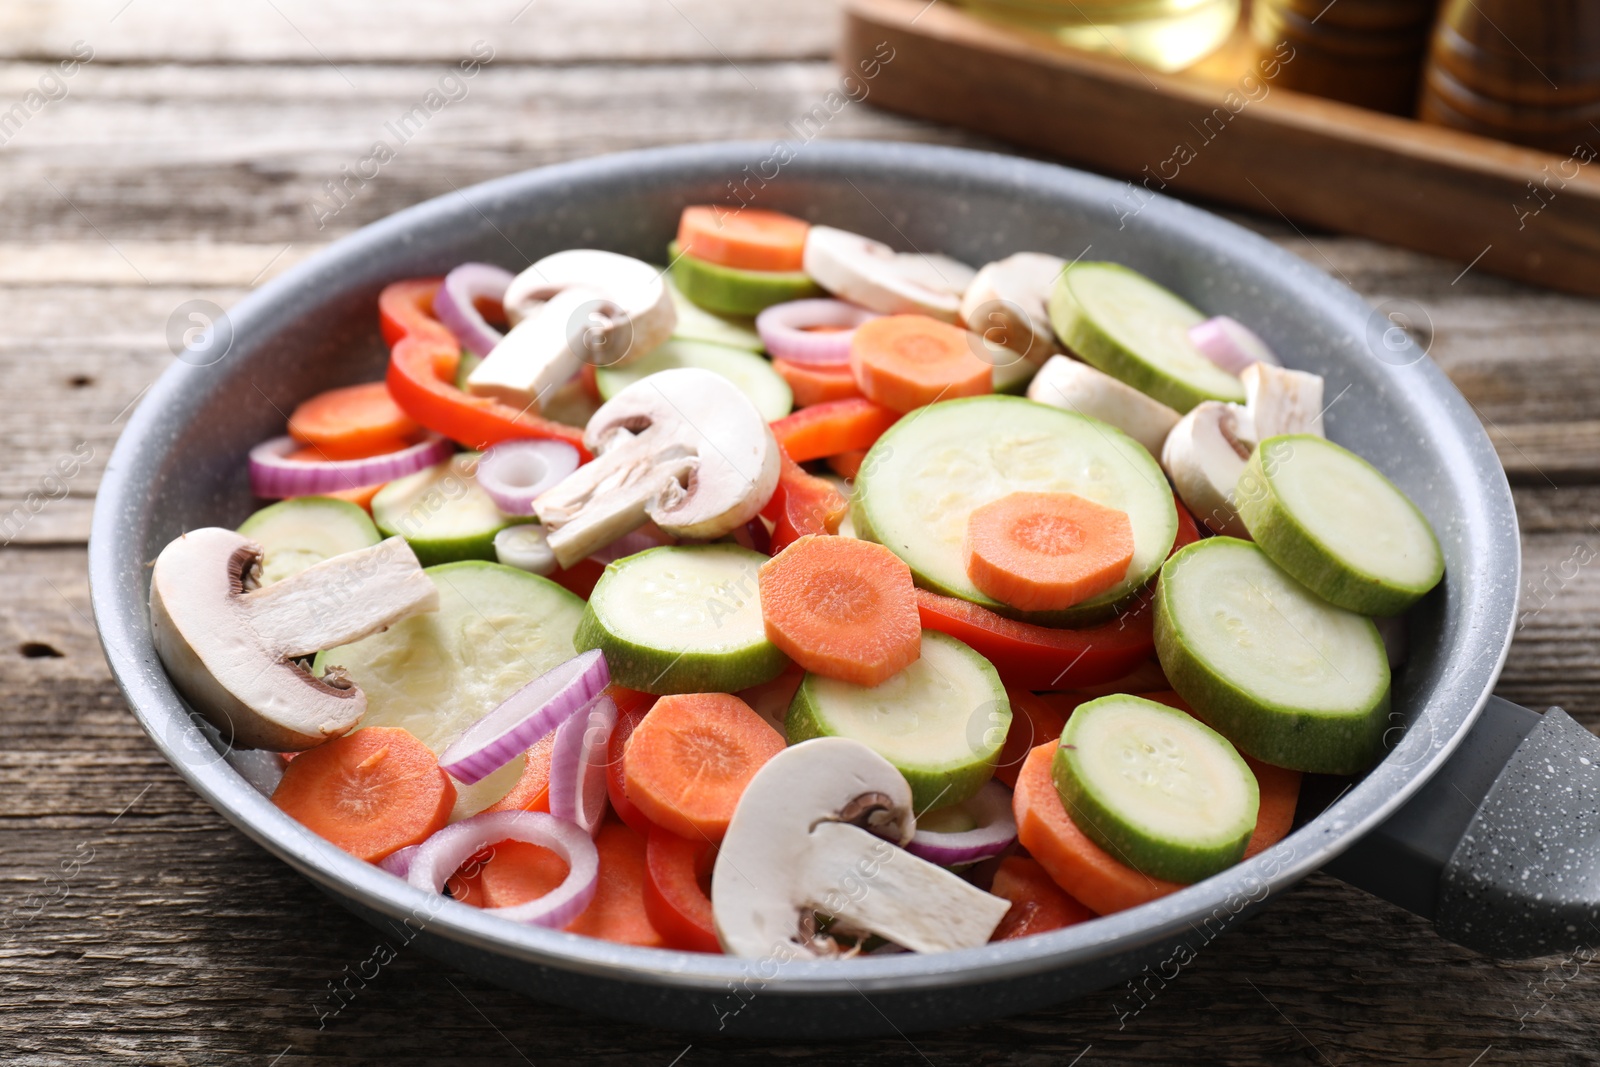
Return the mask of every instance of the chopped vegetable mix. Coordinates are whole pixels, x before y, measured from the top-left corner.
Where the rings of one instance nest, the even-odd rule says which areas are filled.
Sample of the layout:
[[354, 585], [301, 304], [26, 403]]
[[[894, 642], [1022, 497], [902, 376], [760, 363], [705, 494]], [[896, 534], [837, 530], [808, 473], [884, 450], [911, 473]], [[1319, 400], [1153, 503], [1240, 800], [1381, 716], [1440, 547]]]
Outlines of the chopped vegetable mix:
[[[1046, 934], [1149, 902], [1274, 847], [1294, 828], [1302, 772], [1361, 775], [1381, 756], [1393, 680], [1373, 616], [1403, 612], [1443, 579], [1443, 556], [1428, 518], [1367, 458], [1326, 440], [1320, 377], [1283, 366], [1267, 341], [1233, 318], [1213, 318], [1128, 267], [1025, 252], [977, 270], [772, 211], [687, 206], [662, 268], [594, 248], [556, 252], [518, 274], [478, 262], [385, 287], [375, 310], [391, 355], [386, 377], [309, 396], [250, 458], [251, 487], [267, 504], [237, 530], [192, 529], [155, 561], [149, 602], [158, 653], [180, 691], [236, 745], [284, 753], [272, 802], [312, 834], [421, 888], [517, 921], [632, 945], [744, 956], [846, 957], [882, 942], [925, 953]], [[996, 376], [989, 322], [964, 321], [1004, 295], [1006, 344], [1039, 352]], [[616, 310], [568, 329], [592, 298]], [[883, 892], [839, 890], [863, 870]]]

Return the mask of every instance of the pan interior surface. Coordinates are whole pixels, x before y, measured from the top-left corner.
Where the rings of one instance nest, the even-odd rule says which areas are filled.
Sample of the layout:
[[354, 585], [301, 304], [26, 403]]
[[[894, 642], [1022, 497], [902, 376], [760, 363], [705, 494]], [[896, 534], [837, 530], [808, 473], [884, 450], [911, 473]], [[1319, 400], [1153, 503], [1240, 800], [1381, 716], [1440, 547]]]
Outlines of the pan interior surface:
[[[589, 981], [704, 997], [725, 996], [732, 983], [759, 981], [767, 1003], [874, 992], [911, 998], [1081, 969], [1086, 982], [1107, 983], [1140, 954], [1241, 900], [1253, 903], [1322, 865], [1400, 804], [1446, 756], [1487, 698], [1510, 642], [1519, 576], [1517, 523], [1498, 458], [1465, 400], [1395, 324], [1299, 257], [1240, 227], [1166, 198], [1132, 198], [1127, 184], [1011, 157], [927, 146], [819, 141], [794, 150], [774, 179], [739, 186], [747, 203], [866, 234], [902, 250], [945, 253], [976, 266], [1020, 250], [1123, 262], [1169, 287], [1208, 314], [1230, 314], [1255, 328], [1291, 366], [1325, 376], [1327, 435], [1368, 458], [1412, 497], [1434, 526], [1446, 557], [1445, 580], [1410, 616], [1411, 661], [1397, 676], [1387, 760], [1275, 849], [1153, 904], [1058, 932], [936, 957], [888, 956], [848, 961], [749, 961], [623, 946], [515, 924], [416, 890], [301, 830], [246, 779], [252, 760], [200, 729], [173, 690], [152, 650], [146, 606], [149, 560], [186, 528], [236, 525], [254, 509], [244, 461], [250, 446], [282, 432], [287, 411], [318, 390], [382, 377], [387, 353], [377, 330], [376, 297], [383, 285], [478, 259], [517, 271], [541, 256], [565, 248], [595, 246], [661, 263], [684, 204], [737, 205], [729, 184], [774, 155], [770, 144], [719, 144], [637, 152], [545, 168], [452, 193], [365, 228], [263, 286], [227, 313], [233, 339], [227, 353], [204, 367], [175, 361], [136, 411], [110, 462], [96, 509], [90, 553], [93, 602], [107, 657], [131, 707], [172, 764], [228, 819], [337, 898], [367, 917], [424, 915], [438, 952], [527, 989]], [[983, 1009], [989, 1015], [1030, 1006], [1020, 1001]], [[1058, 997], [1082, 986], [1062, 979]]]

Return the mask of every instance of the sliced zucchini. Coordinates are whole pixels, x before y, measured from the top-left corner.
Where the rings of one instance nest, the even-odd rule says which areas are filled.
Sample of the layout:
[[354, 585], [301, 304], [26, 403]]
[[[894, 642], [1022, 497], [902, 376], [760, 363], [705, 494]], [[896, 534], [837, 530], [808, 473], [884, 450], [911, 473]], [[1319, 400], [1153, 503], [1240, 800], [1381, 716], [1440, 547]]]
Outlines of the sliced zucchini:
[[1253, 772], [1225, 737], [1183, 712], [1137, 696], [1112, 694], [1081, 705], [1069, 717], [1052, 765], [1053, 778], [1066, 810], [1080, 830], [1112, 855], [1144, 874], [1181, 883], [1197, 882], [1232, 865], [1242, 857], [1257, 821], [1259, 788]]
[[788, 666], [788, 659], [766, 637], [758, 593], [758, 570], [768, 557], [735, 544], [665, 546], [630, 555], [609, 565], [592, 592], [575, 640], [580, 651], [598, 648], [604, 652], [613, 680], [622, 686], [654, 694], [737, 691], [772, 680]]
[[426, 571], [440, 590], [440, 610], [406, 619], [381, 633], [320, 655], [319, 668], [340, 667], [366, 693], [368, 708], [360, 726], [402, 726], [439, 753], [464, 729], [496, 707], [520, 687], [576, 654], [573, 638], [583, 611], [582, 600], [550, 580], [499, 564], [471, 561], [432, 567]]
[[602, 399], [608, 400], [623, 389], [649, 374], [682, 367], [700, 367], [727, 378], [753, 403], [764, 419], [770, 422], [789, 414], [793, 407], [793, 392], [764, 356], [722, 345], [674, 339], [669, 341], [637, 360], [622, 365], [596, 369], [595, 378]]
[[[1139, 590], [1157, 571], [1174, 543], [1178, 522], [1172, 492], [1156, 461], [1144, 447], [1120, 431], [1099, 421], [1016, 397], [990, 396], [940, 402], [909, 414], [875, 443], [856, 478], [851, 513], [858, 536], [884, 544], [907, 562], [920, 586], [978, 603], [996, 612], [1048, 625], [1080, 625], [1111, 616], [1117, 604]], [[962, 547], [970, 514], [976, 508], [1015, 491], [1069, 492], [1128, 514], [1133, 529], [1134, 555], [1123, 581], [1105, 593], [1063, 611], [1022, 613], [980, 593], [967, 576]]]
[[331, 497], [309, 496], [280, 501], [255, 512], [238, 528], [238, 532], [262, 546], [261, 585], [269, 585], [292, 576], [328, 558], [377, 544], [382, 539], [370, 516], [357, 505]]
[[1236, 491], [1239, 512], [1254, 541], [1280, 567], [1328, 602], [1363, 615], [1390, 616], [1404, 611], [1439, 583], [1444, 569], [1443, 556], [1433, 530], [1416, 506], [1388, 479], [1363, 458], [1317, 435], [1283, 435], [1262, 441], [1245, 468]]
[[1161, 667], [1174, 688], [1204, 720], [1246, 754], [1275, 765], [1310, 772], [1353, 774], [1367, 769], [1380, 751], [1390, 700], [1390, 672], [1382, 639], [1371, 620], [1332, 605], [1313, 594], [1269, 559], [1256, 544], [1228, 537], [1215, 537], [1186, 546], [1164, 565], [1156, 596], [1155, 641]]
[[1115, 263], [1088, 262], [1069, 265], [1057, 280], [1049, 302], [1050, 320], [1057, 335], [1072, 352], [1089, 364], [1183, 414], [1206, 399], [1243, 403], [1246, 393], [1239, 379], [1214, 365], [1189, 341], [1188, 329], [1206, 320], [1202, 313], [1166, 289], [1133, 270]]
[[425, 566], [470, 559], [495, 560], [494, 537], [501, 529], [527, 519], [504, 515], [475, 480], [476, 453], [458, 453], [448, 461], [388, 483], [372, 500], [372, 514], [378, 529], [386, 536], [403, 536]]
[[743, 270], [714, 264], [680, 252], [676, 241], [669, 245], [668, 252], [673, 283], [692, 303], [711, 312], [729, 315], [752, 316], [772, 305], [805, 298], [825, 295], [820, 287], [804, 272], [772, 272]]
[[[1012, 361], [994, 365], [992, 372], [992, 385], [994, 393], [1020, 396], [1025, 394], [1029, 385], [1039, 368], [1036, 364], [1018, 356]], [[1009, 359], [1012, 353], [1002, 353], [1002, 357]]]
[[721, 345], [757, 353], [764, 352], [764, 345], [748, 317], [732, 317], [713, 314], [697, 306], [686, 297], [663, 266], [664, 279], [677, 314], [677, 321], [672, 336], [677, 339]]
[[842, 736], [863, 742], [896, 767], [911, 786], [917, 812], [955, 804], [971, 797], [991, 778], [1013, 714], [998, 673], [984, 657], [960, 641], [934, 630], [922, 631], [920, 658], [876, 687], [866, 687], [812, 673], [806, 675], [791, 704], [784, 726], [790, 744], [821, 736]]

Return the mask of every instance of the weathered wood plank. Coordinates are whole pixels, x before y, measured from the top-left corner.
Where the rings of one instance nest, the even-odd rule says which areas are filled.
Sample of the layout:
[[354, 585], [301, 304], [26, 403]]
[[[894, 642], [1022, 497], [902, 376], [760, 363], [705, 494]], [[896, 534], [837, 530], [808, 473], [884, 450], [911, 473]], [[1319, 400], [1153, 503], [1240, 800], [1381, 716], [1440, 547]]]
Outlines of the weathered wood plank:
[[824, 58], [831, 54], [838, 18], [835, 0], [788, 0], [751, 4], [730, 4], [709, 0], [462, 0], [451, 3], [389, 3], [379, 13], [362, 0], [275, 0], [271, 3], [197, 5], [174, 0], [62, 0], [4, 5], [0, 10], [0, 55], [8, 59], [64, 56], [78, 39], [92, 46], [97, 63], [231, 62], [356, 65], [377, 62], [452, 62], [480, 40], [490, 43], [499, 62], [632, 62], [664, 60], [717, 62], [777, 58]]

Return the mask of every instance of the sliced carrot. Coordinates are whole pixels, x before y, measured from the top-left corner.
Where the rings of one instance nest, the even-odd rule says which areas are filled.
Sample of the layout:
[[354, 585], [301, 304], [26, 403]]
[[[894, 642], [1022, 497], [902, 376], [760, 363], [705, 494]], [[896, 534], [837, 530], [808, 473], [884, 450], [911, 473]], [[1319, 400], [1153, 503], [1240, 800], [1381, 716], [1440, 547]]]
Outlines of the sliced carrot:
[[827, 464], [837, 474], [844, 478], [853, 480], [859, 472], [867, 454], [867, 450], [852, 450], [827, 458]]
[[721, 952], [715, 931], [709, 889], [709, 878], [717, 847], [703, 840], [691, 841], [654, 826], [647, 837], [647, 874], [644, 899], [645, 910], [653, 926], [672, 947], [701, 952]]
[[599, 855], [599, 879], [595, 896], [587, 908], [565, 928], [569, 932], [620, 943], [650, 947], [667, 947], [665, 941], [651, 922], [645, 907], [645, 887], [647, 880], [646, 838], [624, 824], [609, 821], [601, 826], [595, 840]]
[[761, 566], [758, 582], [762, 614], [768, 640], [808, 671], [869, 687], [882, 683], [919, 657], [921, 628], [913, 579], [908, 565], [885, 546], [852, 538], [806, 535]]
[[1098, 914], [1103, 915], [1140, 905], [1183, 888], [1180, 884], [1148, 877], [1117, 859], [1081, 832], [1068, 814], [1054, 784], [1050, 765], [1059, 741], [1054, 739], [1034, 747], [1024, 762], [1012, 799], [1020, 843], [1048, 872], [1057, 885]]
[[871, 320], [857, 327], [851, 341], [850, 364], [858, 386], [864, 395], [900, 413], [940, 400], [988, 394], [993, 391], [993, 366], [974, 353], [973, 336], [961, 328], [921, 315], [890, 315]]
[[455, 788], [430, 749], [408, 731], [399, 728], [371, 727], [329, 741], [302, 754], [287, 766], [272, 798], [274, 803], [308, 829], [357, 857], [373, 863], [400, 849], [420, 842], [446, 825], [455, 800]]
[[331, 491], [323, 494], [327, 496], [346, 501], [364, 509], [370, 514], [372, 500], [387, 482], [352, 489]]
[[744, 787], [765, 762], [784, 748], [785, 739], [740, 699], [727, 693], [670, 695], [659, 699], [635, 730], [626, 747], [624, 773], [626, 795], [651, 822], [687, 838], [721, 841]]
[[900, 418], [899, 413], [865, 398], [852, 398], [814, 405], [795, 412], [772, 423], [771, 428], [778, 442], [795, 462], [802, 463], [856, 449], [867, 449]]
[[393, 401], [385, 382], [373, 382], [323, 392], [301, 403], [290, 416], [288, 426], [290, 436], [303, 443], [316, 446], [330, 459], [347, 459], [373, 455], [375, 445], [416, 437], [423, 429]]
[[[374, 441], [359, 454], [341, 457], [330, 454], [320, 446], [306, 445], [298, 448], [284, 458], [290, 462], [319, 463], [341, 458], [350, 459], [364, 459], [387, 454], [410, 447], [414, 442], [399, 439]], [[347, 501], [370, 511], [371, 500], [387, 483], [381, 482], [363, 486], [351, 484], [348, 488], [317, 494]]]
[[976, 508], [969, 516], [964, 547], [967, 574], [980, 591], [1019, 610], [1038, 611], [1068, 608], [1115, 587], [1125, 576], [1135, 550], [1131, 522], [1126, 513], [1065, 492], [1014, 492]]
[[483, 907], [493, 908], [515, 906], [543, 896], [561, 885], [570, 871], [567, 862], [550, 849], [522, 841], [502, 841], [492, 846], [487, 859], [482, 863], [478, 877]]
[[799, 271], [803, 269], [803, 255], [809, 224], [803, 220], [774, 211], [751, 208], [731, 210], [718, 206], [686, 206], [681, 215], [677, 241], [682, 251], [704, 261], [742, 270], [777, 272]]
[[470, 858], [447, 879], [446, 888], [453, 899], [474, 907], [486, 907], [482, 882], [483, 867], [496, 853], [497, 849], [509, 842], [502, 842], [484, 849]]
[[806, 365], [776, 358], [771, 361], [773, 369], [790, 385], [796, 407], [804, 407], [837, 400], [862, 397], [862, 395], [848, 366], [832, 367]]
[[833, 483], [808, 473], [784, 452], [780, 444], [781, 464], [779, 482], [772, 496], [762, 510], [762, 516], [773, 523], [768, 551], [775, 554], [781, 551], [800, 537], [809, 534], [835, 534], [850, 505]]
[[990, 892], [1011, 901], [1012, 905], [991, 937], [991, 941], [1007, 940], [1060, 929], [1095, 917], [1093, 912], [1056, 885], [1037, 860], [1013, 854], [1004, 858], [995, 874]]
[[[1258, 784], [1259, 804], [1257, 824], [1246, 848], [1246, 859], [1280, 842], [1291, 831], [1296, 812], [1302, 778], [1301, 772], [1266, 764], [1241, 752], [1242, 757], [1255, 775]], [[1194, 716], [1194, 711], [1174, 690], [1140, 693], [1146, 699], [1159, 702]]]
[[618, 718], [608, 741], [607, 789], [612, 808], [625, 824], [642, 834], [647, 834], [653, 826], [625, 794], [625, 753], [627, 743], [633, 732], [653, 705], [657, 697], [614, 685], [607, 690], [618, 707]]
[[552, 749], [555, 735], [553, 731], [529, 747], [525, 755], [525, 767], [517, 782], [507, 794], [484, 811], [493, 812], [523, 810], [549, 812], [549, 785]]
[[1012, 721], [998, 760], [995, 777], [1014, 789], [1024, 761], [1033, 748], [1052, 739], [1059, 739], [1071, 709], [1061, 707], [1058, 703], [1040, 695], [1022, 689], [1008, 688], [1007, 693], [1012, 713]]

